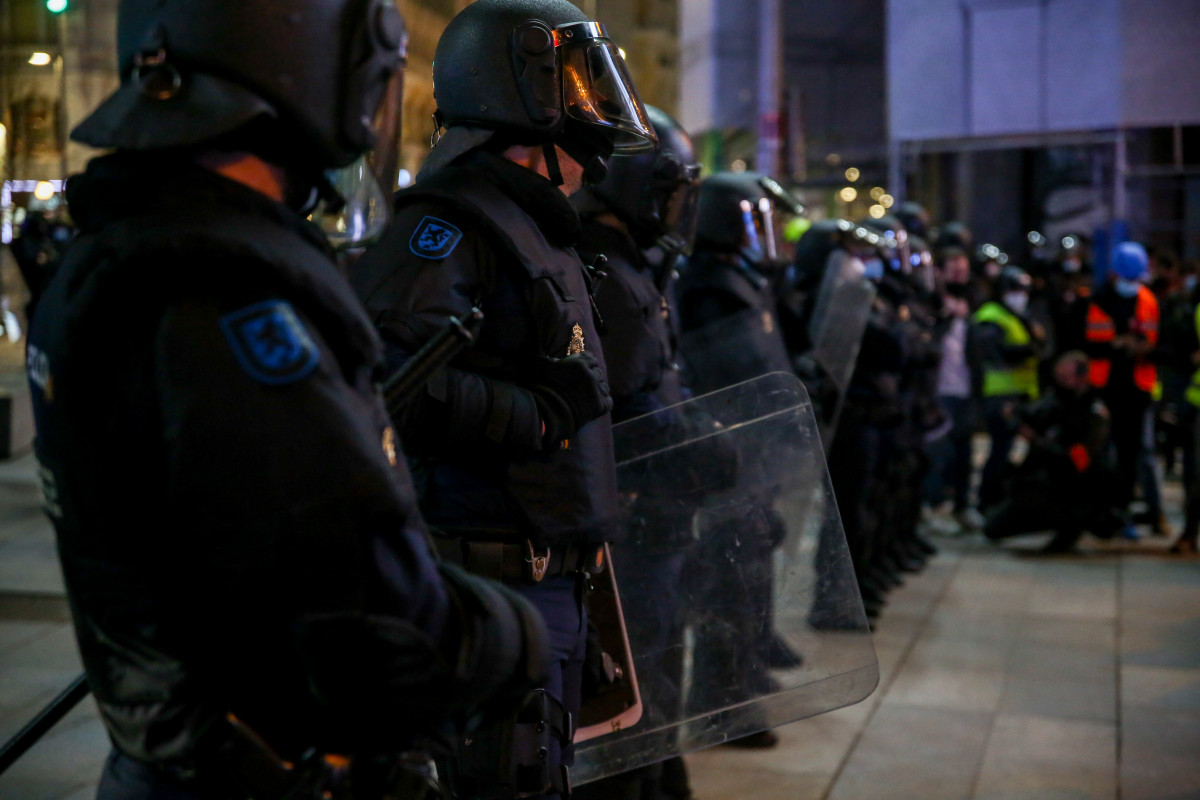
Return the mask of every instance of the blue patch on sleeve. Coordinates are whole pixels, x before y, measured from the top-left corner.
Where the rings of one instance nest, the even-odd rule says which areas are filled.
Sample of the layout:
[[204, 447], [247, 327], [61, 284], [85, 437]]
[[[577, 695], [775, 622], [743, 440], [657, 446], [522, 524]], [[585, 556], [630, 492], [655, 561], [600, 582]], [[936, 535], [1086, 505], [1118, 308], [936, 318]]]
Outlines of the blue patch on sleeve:
[[252, 305], [226, 315], [220, 319], [220, 325], [239, 363], [251, 377], [260, 382], [271, 385], [282, 385], [300, 380], [311, 374], [319, 362], [319, 351], [290, 304], [281, 300], [270, 300]]
[[463, 237], [461, 230], [448, 222], [431, 216], [425, 216], [418, 225], [410, 240], [410, 251], [420, 257], [433, 260], [444, 259], [451, 254]]

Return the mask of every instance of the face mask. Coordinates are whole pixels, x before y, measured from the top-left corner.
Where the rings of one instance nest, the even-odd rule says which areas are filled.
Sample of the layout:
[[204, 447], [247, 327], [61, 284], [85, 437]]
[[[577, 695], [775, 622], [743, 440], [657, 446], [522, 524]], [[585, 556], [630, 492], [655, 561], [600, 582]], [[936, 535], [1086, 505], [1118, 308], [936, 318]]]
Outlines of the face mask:
[[1184, 281], [1184, 286], [1186, 291], [1191, 292], [1196, 288], [1198, 281], [1198, 276], [1194, 274], [1187, 276]]
[[1137, 281], [1131, 281], [1123, 279], [1118, 279], [1115, 286], [1117, 293], [1121, 296], [1127, 298], [1135, 297], [1139, 292], [1141, 283]]
[[875, 281], [880, 280], [883, 276], [884, 269], [882, 260], [878, 258], [871, 258], [863, 261], [864, 275], [868, 280]]
[[1011, 310], [1018, 315], [1023, 314], [1026, 309], [1028, 302], [1028, 295], [1024, 292], [1015, 291], [1005, 293], [1002, 299], [1005, 305]]
[[1063, 260], [1061, 264], [1062, 271], [1067, 274], [1080, 272], [1081, 267], [1081, 262], [1074, 259]]
[[945, 286], [945, 291], [948, 296], [959, 299], [966, 298], [968, 286], [966, 283], [947, 283]]

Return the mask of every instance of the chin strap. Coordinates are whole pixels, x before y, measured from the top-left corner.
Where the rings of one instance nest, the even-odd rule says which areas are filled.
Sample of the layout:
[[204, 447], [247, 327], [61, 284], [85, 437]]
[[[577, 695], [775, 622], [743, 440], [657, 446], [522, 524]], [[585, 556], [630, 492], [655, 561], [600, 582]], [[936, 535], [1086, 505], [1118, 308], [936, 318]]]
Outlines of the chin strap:
[[558, 187], [562, 186], [564, 182], [556, 149], [554, 143], [547, 143], [543, 145], [543, 154], [547, 168], [548, 177], [554, 187]]

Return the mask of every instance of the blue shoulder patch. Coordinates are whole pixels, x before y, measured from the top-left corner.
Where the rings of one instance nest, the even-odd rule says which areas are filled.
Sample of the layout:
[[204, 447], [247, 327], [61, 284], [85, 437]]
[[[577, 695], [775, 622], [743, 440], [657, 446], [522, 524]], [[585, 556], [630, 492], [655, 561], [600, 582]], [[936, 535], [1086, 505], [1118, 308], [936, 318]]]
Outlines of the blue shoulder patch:
[[319, 351], [290, 304], [282, 300], [270, 300], [252, 305], [223, 316], [219, 321], [239, 363], [251, 377], [260, 382], [271, 385], [283, 385], [303, 379], [313, 372], [319, 361]]
[[433, 260], [444, 259], [451, 254], [463, 237], [461, 230], [448, 222], [431, 216], [425, 216], [418, 225], [410, 240], [410, 251], [420, 257]]

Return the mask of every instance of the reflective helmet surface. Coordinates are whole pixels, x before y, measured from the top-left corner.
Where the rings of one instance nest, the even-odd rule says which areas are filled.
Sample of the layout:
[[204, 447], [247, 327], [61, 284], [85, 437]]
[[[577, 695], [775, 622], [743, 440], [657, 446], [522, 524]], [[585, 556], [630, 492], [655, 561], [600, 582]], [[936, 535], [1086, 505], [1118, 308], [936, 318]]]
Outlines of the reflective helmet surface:
[[453, 18], [437, 44], [433, 73], [438, 120], [446, 126], [462, 125], [507, 131], [523, 144], [536, 144], [568, 135], [603, 137], [614, 152], [634, 152], [651, 148], [654, 132], [617, 48], [608, 38], [604, 28], [567, 0], [476, 0]]
[[781, 214], [802, 214], [804, 209], [802, 204], [770, 177], [754, 172], [724, 172], [715, 174], [701, 182], [697, 209], [696, 244], [698, 248], [730, 252], [740, 252], [752, 263], [775, 262], [779, 257]]
[[681, 252], [690, 248], [695, 231], [696, 205], [700, 182], [700, 169], [690, 137], [678, 122], [657, 107], [647, 106], [647, 112], [659, 141], [653, 152], [612, 156], [606, 178], [590, 189], [606, 208], [628, 226], [631, 234], [640, 247], [648, 248], [662, 242], [670, 251]]
[[123, 0], [118, 9], [118, 54], [122, 87], [76, 128], [71, 137], [94, 147], [140, 150], [195, 145], [220, 137], [262, 117], [276, 120], [293, 138], [278, 143], [319, 167], [345, 166], [373, 145], [375, 114], [394, 74], [402, 63], [407, 31], [393, 0]]
[[893, 213], [910, 235], [925, 238], [929, 235], [930, 219], [929, 214], [922, 205], [914, 201], [906, 201], [899, 204]]

